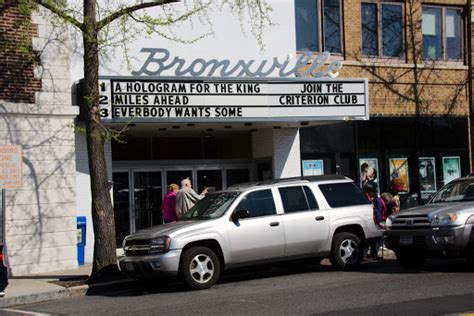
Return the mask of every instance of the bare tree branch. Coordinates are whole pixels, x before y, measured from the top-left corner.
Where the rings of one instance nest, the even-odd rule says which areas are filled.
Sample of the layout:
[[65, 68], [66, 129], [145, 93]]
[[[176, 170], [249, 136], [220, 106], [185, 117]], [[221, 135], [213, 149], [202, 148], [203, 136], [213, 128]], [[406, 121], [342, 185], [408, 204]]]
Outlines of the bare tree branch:
[[56, 5], [54, 1], [48, 0], [35, 0], [36, 3], [51, 11], [53, 13], [57, 15], [57, 16], [70, 23], [82, 31], [84, 27], [83, 23], [82, 23], [72, 16], [66, 13], [63, 8], [60, 7]]
[[134, 12], [143, 9], [175, 2], [177, 2], [180, 0], [155, 0], [157, 1], [145, 2], [136, 5], [122, 8], [99, 21], [98, 24], [98, 30], [100, 30], [104, 27], [109, 24], [113, 21], [125, 15], [129, 15]]

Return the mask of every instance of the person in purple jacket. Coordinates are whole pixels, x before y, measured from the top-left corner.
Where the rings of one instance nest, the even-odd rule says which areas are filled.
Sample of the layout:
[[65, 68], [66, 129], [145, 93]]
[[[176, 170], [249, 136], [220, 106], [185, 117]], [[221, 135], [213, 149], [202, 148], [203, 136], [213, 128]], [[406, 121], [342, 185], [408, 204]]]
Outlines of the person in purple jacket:
[[168, 187], [168, 191], [163, 200], [162, 207], [163, 222], [166, 223], [164, 224], [169, 223], [177, 221], [178, 219], [176, 212], [176, 194], [179, 190], [179, 186], [176, 184], [170, 184]]

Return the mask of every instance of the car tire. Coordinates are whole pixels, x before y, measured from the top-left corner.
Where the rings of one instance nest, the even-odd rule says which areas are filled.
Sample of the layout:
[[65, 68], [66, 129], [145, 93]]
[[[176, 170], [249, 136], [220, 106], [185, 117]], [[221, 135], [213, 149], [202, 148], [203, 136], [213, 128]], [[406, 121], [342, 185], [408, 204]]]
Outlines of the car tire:
[[331, 253], [330, 260], [333, 266], [339, 269], [344, 271], [351, 270], [357, 268], [360, 264], [362, 260], [363, 256], [363, 246], [361, 241], [359, 237], [352, 233], [346, 232], [342, 232], [335, 235], [333, 240]]
[[423, 268], [424, 264], [425, 257], [421, 250], [405, 249], [399, 249], [395, 251], [395, 253], [398, 261], [400, 265], [406, 269], [413, 270], [418, 270], [422, 268]]
[[181, 277], [187, 287], [192, 290], [198, 290], [207, 289], [213, 286], [219, 278], [221, 268], [219, 259], [215, 253], [210, 249], [206, 247], [198, 246], [186, 250], [183, 254], [181, 259], [180, 270]]

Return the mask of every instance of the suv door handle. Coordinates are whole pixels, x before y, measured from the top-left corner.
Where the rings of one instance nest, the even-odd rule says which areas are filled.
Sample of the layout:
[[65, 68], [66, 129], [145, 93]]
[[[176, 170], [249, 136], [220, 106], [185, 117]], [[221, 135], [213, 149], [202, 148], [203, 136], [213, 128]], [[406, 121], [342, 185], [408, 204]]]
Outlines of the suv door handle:
[[271, 222], [270, 225], [272, 227], [279, 226], [279, 222]]
[[317, 221], [323, 221], [324, 220], [324, 216], [318, 216], [314, 219]]

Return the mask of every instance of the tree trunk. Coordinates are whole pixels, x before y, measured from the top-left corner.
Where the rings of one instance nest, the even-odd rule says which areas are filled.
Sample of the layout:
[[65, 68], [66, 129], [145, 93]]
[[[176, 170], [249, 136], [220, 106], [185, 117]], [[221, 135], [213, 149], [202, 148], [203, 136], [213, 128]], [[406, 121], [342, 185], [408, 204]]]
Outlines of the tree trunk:
[[94, 252], [92, 273], [89, 281], [94, 282], [112, 273], [118, 272], [116, 261], [116, 248], [114, 214], [110, 194], [104, 150], [104, 146], [107, 139], [107, 132], [100, 119], [98, 100], [99, 92], [98, 81], [99, 65], [98, 30], [96, 18], [96, 2], [92, 0], [84, 0], [84, 27], [83, 34], [84, 56], [84, 69], [85, 103], [87, 116], [86, 121], [86, 135], [92, 199], [92, 218], [95, 237], [94, 242]]

